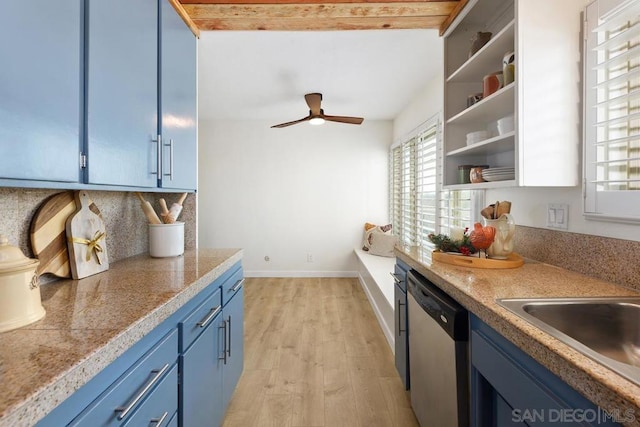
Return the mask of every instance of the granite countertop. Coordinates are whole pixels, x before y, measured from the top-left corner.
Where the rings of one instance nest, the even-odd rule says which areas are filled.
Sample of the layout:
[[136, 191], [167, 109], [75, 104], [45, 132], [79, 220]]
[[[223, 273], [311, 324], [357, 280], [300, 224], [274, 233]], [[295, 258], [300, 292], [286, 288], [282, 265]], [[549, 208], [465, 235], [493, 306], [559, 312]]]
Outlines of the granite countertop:
[[184, 256], [171, 258], [150, 258], [147, 254], [137, 256], [111, 264], [108, 271], [80, 280], [62, 280], [41, 286], [42, 301], [47, 313], [43, 319], [25, 327], [0, 334], [0, 425], [13, 427], [33, 425], [114, 360], [242, 258], [242, 249], [199, 249], [185, 252]]
[[414, 247], [406, 248], [396, 248], [396, 255], [450, 295], [474, 314], [590, 400], [607, 411], [620, 410], [622, 414], [627, 409], [634, 411], [636, 420], [626, 425], [640, 426], [640, 387], [612, 370], [582, 354], [496, 303], [496, 299], [503, 298], [595, 297], [610, 296], [640, 296], [637, 291], [546, 264], [527, 260], [522, 267], [511, 269], [485, 269], [461, 267], [439, 262], [432, 262], [430, 251]]

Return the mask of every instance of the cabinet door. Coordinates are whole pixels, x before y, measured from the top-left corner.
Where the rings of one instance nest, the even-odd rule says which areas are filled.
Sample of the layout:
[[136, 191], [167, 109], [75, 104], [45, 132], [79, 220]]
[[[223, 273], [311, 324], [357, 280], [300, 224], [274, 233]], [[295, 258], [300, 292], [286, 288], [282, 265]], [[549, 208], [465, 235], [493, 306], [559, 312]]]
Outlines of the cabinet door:
[[180, 361], [182, 369], [181, 396], [181, 408], [179, 412], [182, 417], [182, 427], [216, 426], [220, 425], [223, 415], [222, 398], [221, 394], [223, 361], [222, 356], [223, 344], [225, 337], [222, 326], [222, 315], [218, 314], [194, 342], [189, 349], [180, 356]]
[[158, 58], [157, 49], [158, 11], [157, 0], [88, 0], [87, 5], [88, 10], [87, 65], [87, 125], [88, 183], [150, 187], [157, 187], [158, 154], [157, 143], [153, 142], [157, 134], [157, 70]]
[[407, 295], [397, 283], [394, 287], [395, 313], [395, 366], [405, 386], [405, 389], [409, 389], [409, 378], [408, 371], [409, 367], [408, 360], [407, 322]]
[[79, 167], [81, 107], [82, 0], [24, 0], [3, 2], [0, 17], [0, 57], [2, 61], [0, 72], [0, 178], [77, 182], [80, 176]]
[[161, 27], [160, 36], [161, 55], [160, 60], [160, 132], [163, 142], [161, 187], [195, 190], [197, 181], [196, 99], [197, 83], [197, 44], [195, 36], [172, 7], [168, 0], [160, 0]]
[[227, 341], [225, 347], [227, 354], [223, 374], [223, 387], [222, 406], [225, 411], [238, 382], [243, 370], [243, 358], [244, 354], [243, 335], [243, 286], [236, 293], [223, 308], [223, 314], [226, 325], [227, 332], [226, 337]]

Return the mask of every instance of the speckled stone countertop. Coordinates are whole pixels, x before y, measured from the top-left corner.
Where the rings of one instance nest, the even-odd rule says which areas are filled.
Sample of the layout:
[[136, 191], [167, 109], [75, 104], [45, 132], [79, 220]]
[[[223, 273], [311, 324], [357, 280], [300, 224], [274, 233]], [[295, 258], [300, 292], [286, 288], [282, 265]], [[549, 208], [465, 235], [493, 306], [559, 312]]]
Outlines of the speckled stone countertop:
[[495, 299], [508, 298], [591, 297], [614, 296], [640, 296], [637, 291], [546, 264], [527, 260], [522, 267], [511, 269], [485, 269], [462, 267], [432, 261], [430, 251], [413, 248], [396, 249], [396, 256], [442, 289], [482, 320], [598, 406], [608, 411], [620, 410], [622, 414], [627, 409], [634, 411], [636, 420], [625, 425], [640, 426], [640, 387], [608, 368], [582, 354], [497, 304]]
[[184, 256], [172, 258], [151, 258], [147, 255], [136, 256], [112, 264], [108, 271], [80, 280], [62, 280], [41, 286], [43, 305], [48, 313], [42, 320], [19, 329], [0, 334], [0, 426], [15, 427], [33, 425], [114, 360], [242, 258], [242, 249], [200, 249], [185, 252]]

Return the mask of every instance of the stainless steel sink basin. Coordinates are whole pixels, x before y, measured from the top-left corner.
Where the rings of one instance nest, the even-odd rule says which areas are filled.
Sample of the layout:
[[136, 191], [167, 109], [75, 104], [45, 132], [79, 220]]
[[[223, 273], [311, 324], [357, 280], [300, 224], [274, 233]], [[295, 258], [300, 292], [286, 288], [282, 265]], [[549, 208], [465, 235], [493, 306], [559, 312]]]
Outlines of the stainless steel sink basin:
[[500, 299], [496, 302], [556, 338], [640, 385], [640, 297], [616, 297], [608, 298]]

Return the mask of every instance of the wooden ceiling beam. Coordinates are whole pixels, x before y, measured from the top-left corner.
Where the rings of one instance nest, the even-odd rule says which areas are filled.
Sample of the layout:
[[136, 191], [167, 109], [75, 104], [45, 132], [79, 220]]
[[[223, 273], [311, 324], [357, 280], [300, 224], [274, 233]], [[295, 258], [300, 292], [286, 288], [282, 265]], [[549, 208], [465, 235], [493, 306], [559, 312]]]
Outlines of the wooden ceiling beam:
[[200, 30], [276, 30], [291, 31], [324, 30], [375, 29], [408, 29], [423, 28], [438, 29], [455, 8], [457, 1], [418, 2], [404, 1], [389, 3], [307, 3], [285, 4], [280, 2], [276, 4], [185, 4], [184, 8]]

